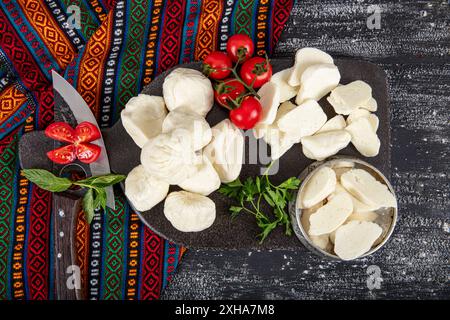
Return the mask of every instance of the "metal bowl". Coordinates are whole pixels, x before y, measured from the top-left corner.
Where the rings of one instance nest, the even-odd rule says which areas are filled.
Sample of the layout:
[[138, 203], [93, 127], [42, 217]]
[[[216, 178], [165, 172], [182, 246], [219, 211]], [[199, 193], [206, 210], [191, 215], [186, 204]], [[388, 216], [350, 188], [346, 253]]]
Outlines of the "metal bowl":
[[[370, 164], [360, 159], [346, 156], [335, 156], [329, 160], [316, 162], [307, 167], [299, 176], [301, 183], [298, 190], [297, 196], [289, 203], [289, 211], [291, 218], [293, 229], [296, 235], [305, 247], [319, 256], [328, 258], [334, 260], [344, 261], [333, 252], [324, 250], [313, 243], [308, 234], [304, 229], [301, 220], [303, 210], [299, 207], [298, 202], [299, 196], [314, 173], [324, 166], [332, 167], [338, 167], [339, 163], [346, 162], [350, 162], [354, 164], [354, 168], [364, 169], [373, 175], [379, 181], [385, 184], [397, 200], [394, 189], [386, 177], [376, 168]], [[394, 208], [382, 208], [376, 211], [380, 215], [380, 219], [388, 226], [383, 228], [383, 232], [377, 244], [364, 254], [356, 259], [358, 259], [372, 254], [384, 246], [391, 236], [395, 227], [398, 217], [398, 211], [397, 206]]]

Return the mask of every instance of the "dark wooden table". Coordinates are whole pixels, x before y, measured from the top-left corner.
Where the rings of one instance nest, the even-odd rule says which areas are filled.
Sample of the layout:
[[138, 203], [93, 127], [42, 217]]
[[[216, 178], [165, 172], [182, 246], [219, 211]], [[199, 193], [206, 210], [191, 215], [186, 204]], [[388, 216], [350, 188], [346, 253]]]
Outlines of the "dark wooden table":
[[[380, 0], [376, 1], [300, 0], [294, 9], [277, 48], [276, 57], [291, 56], [298, 48], [309, 46], [320, 48], [336, 56], [343, 56], [375, 62], [384, 68], [389, 79], [392, 113], [392, 174], [391, 179], [399, 198], [400, 218], [392, 239], [382, 250], [370, 257], [347, 263], [329, 262], [312, 254], [299, 244], [298, 251], [225, 251], [191, 250], [185, 255], [178, 272], [164, 293], [163, 299], [387, 299], [433, 299], [450, 298], [450, 7], [447, 1], [406, 1]], [[378, 5], [381, 10], [381, 29], [369, 29], [366, 24], [369, 5]], [[379, 289], [371, 285], [381, 278]], [[380, 276], [367, 274], [380, 270]]]

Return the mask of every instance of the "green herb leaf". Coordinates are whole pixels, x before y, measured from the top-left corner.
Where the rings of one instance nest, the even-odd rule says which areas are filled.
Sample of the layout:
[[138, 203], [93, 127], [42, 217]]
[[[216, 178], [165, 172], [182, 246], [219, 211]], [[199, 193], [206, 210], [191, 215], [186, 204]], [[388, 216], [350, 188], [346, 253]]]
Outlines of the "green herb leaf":
[[263, 196], [266, 202], [272, 207], [276, 206], [275, 205], [275, 204], [272, 200], [270, 196], [269, 197], [268, 193], [263, 193]]
[[98, 208], [106, 209], [106, 201], [107, 197], [106, 192], [104, 188], [99, 188], [101, 189], [95, 189], [94, 205], [94, 209], [100, 209]]
[[231, 215], [232, 219], [236, 218], [239, 213], [243, 210], [243, 207], [231, 206], [229, 209], [229, 210], [232, 214]]
[[89, 178], [81, 180], [74, 182], [74, 184], [81, 186], [87, 187], [91, 187], [102, 188], [110, 186], [120, 182], [126, 178], [126, 176], [124, 175], [112, 174], [108, 174], [106, 175], [89, 177]]
[[[290, 217], [286, 211], [286, 205], [294, 198], [292, 190], [296, 190], [300, 184], [300, 180], [295, 177], [289, 178], [277, 186], [270, 182], [268, 174], [268, 169], [262, 176], [258, 176], [254, 178], [248, 177], [243, 184], [239, 179], [232, 182], [222, 185], [218, 192], [239, 202], [240, 206], [231, 206], [230, 209], [232, 220], [240, 213], [244, 211], [254, 216], [256, 223], [262, 232], [258, 235], [261, 244], [265, 240], [272, 230], [279, 226], [285, 228], [285, 234], [289, 236], [292, 235], [292, 230]], [[265, 207], [260, 203], [263, 199], [272, 209], [271, 213], [267, 214], [261, 210]], [[272, 162], [268, 168], [272, 166]]]
[[84, 196], [82, 204], [83, 204], [83, 210], [85, 214], [86, 221], [87, 221], [89, 225], [92, 221], [94, 216], [94, 211], [95, 207], [94, 204], [94, 200], [93, 189], [89, 189]]
[[42, 169], [23, 169], [22, 174], [29, 180], [41, 188], [48, 191], [55, 192], [61, 192], [65, 191], [71, 187], [72, 181], [66, 178], [58, 177], [46, 170]]

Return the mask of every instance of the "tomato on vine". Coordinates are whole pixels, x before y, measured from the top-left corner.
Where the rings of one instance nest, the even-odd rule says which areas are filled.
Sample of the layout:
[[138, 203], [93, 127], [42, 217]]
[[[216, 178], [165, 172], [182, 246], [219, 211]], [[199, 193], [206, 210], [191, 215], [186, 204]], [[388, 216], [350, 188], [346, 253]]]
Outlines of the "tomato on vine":
[[218, 80], [226, 78], [231, 72], [232, 63], [229, 57], [225, 53], [218, 51], [213, 51], [204, 59], [202, 68], [204, 74], [212, 79]]
[[235, 34], [228, 39], [227, 44], [227, 52], [229, 56], [233, 62], [242, 62], [248, 59], [253, 56], [254, 52], [254, 45], [252, 39], [248, 36], [244, 34]]
[[246, 90], [244, 86], [241, 82], [236, 79], [229, 78], [215, 85], [214, 92], [215, 99], [218, 104], [224, 107], [228, 108], [231, 106], [233, 106], [232, 101], [236, 100], [238, 97], [246, 92]]
[[254, 88], [260, 88], [264, 84], [270, 80], [272, 75], [272, 67], [269, 62], [267, 58], [259, 57], [253, 57], [246, 61], [242, 66], [240, 71], [240, 75], [242, 79], [248, 86], [252, 86]]
[[262, 115], [262, 107], [259, 101], [253, 96], [245, 96], [242, 100], [238, 107], [230, 111], [230, 119], [238, 128], [245, 129], [250, 129], [254, 127], [260, 120]]

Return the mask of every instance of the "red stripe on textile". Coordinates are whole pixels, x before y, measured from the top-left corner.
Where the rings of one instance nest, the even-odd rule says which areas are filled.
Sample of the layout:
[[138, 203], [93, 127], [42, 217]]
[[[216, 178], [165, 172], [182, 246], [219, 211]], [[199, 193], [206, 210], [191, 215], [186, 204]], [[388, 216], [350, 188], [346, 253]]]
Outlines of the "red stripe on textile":
[[141, 300], [158, 299], [160, 295], [162, 284], [163, 260], [165, 259], [164, 254], [164, 240], [151, 231], [148, 227], [144, 227], [144, 255], [142, 261], [143, 265], [142, 270], [141, 297], [140, 295]]
[[284, 26], [288, 19], [295, 0], [276, 0], [274, 6], [272, 16], [272, 29], [271, 38], [272, 36], [270, 48], [272, 54], [283, 30]]
[[166, 6], [166, 12], [164, 22], [163, 20], [161, 43], [159, 53], [158, 70], [158, 74], [178, 64], [180, 54], [183, 25], [186, 7], [186, 0], [168, 0]]
[[37, 187], [33, 186], [30, 206], [29, 225], [27, 247], [27, 253], [26, 270], [28, 282], [29, 294], [29, 298], [35, 300], [43, 300], [48, 299], [49, 290], [49, 271], [50, 263], [49, 259], [50, 233], [51, 193], [43, 190]]
[[34, 60], [33, 56], [17, 34], [14, 28], [10, 23], [3, 10], [0, 10], [0, 46], [12, 63], [17, 74], [23, 84], [30, 90], [34, 90], [40, 87], [38, 85], [46, 84], [47, 80], [44, 74], [42, 73], [38, 63], [51, 65], [46, 56], [41, 56], [41, 61], [38, 62]]

